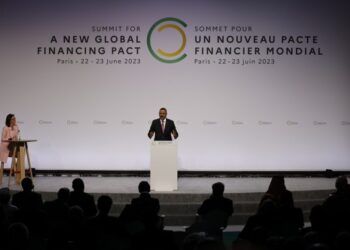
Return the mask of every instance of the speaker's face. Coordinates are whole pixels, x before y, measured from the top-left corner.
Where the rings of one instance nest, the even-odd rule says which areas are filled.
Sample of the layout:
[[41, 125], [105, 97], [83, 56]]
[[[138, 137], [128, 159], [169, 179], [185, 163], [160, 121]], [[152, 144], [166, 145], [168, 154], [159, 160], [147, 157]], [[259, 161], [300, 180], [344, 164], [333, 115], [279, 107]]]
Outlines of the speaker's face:
[[159, 116], [161, 120], [162, 118], [162, 120], [166, 118], [167, 114], [168, 113], [164, 110], [162, 108], [159, 112]]
[[16, 118], [17, 117], [13, 116], [10, 121], [10, 125], [11, 127], [16, 125]]

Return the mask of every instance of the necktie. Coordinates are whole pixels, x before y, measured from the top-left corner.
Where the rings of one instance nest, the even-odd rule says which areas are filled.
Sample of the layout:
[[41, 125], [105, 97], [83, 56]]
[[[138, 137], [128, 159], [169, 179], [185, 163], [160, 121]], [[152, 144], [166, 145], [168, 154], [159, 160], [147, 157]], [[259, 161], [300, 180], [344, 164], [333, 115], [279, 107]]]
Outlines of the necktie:
[[161, 123], [162, 133], [164, 133], [164, 128], [165, 130], [164, 124], [164, 120], [161, 120]]

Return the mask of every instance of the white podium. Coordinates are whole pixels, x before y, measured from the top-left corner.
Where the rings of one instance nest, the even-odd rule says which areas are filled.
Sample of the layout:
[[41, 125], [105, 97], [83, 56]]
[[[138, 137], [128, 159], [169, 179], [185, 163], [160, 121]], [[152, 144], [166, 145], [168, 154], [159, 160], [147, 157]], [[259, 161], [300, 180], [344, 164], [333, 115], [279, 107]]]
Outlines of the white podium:
[[177, 190], [177, 143], [170, 141], [153, 141], [151, 144], [151, 156], [150, 175], [151, 189], [155, 191], [172, 191]]

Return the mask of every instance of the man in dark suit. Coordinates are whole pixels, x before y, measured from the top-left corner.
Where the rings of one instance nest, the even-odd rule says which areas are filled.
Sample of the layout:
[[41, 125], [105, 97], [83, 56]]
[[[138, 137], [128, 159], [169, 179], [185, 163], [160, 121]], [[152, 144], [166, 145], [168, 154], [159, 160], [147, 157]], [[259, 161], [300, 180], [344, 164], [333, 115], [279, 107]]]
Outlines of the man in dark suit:
[[12, 202], [12, 204], [21, 210], [30, 211], [28, 212], [34, 211], [38, 211], [42, 209], [43, 203], [42, 199], [41, 194], [38, 193], [33, 191], [34, 187], [32, 180], [33, 179], [31, 179], [27, 177], [21, 181], [21, 186], [22, 184], [23, 191], [17, 193], [13, 195]]
[[196, 223], [195, 223], [190, 227], [187, 230], [188, 233], [201, 232], [205, 232], [209, 236], [220, 239], [222, 239], [222, 229], [226, 227], [229, 218], [232, 214], [234, 210], [232, 200], [224, 197], [224, 184], [220, 182], [212, 184], [212, 194], [209, 198], [204, 201], [197, 211], [199, 217]]
[[46, 201], [44, 204], [44, 210], [45, 210], [52, 225], [55, 225], [67, 220], [68, 219], [69, 211], [69, 207], [68, 202], [70, 194], [70, 192], [68, 188], [60, 188], [57, 194], [57, 199], [56, 199], [52, 201]]
[[157, 141], [171, 141], [172, 139], [171, 135], [173, 135], [176, 140], [178, 136], [178, 133], [176, 129], [174, 121], [166, 118], [167, 116], [167, 111], [164, 107], [159, 110], [159, 119], [157, 119], [153, 120], [150, 129], [148, 133], [148, 137], [151, 139], [155, 133], [155, 137], [154, 140]]
[[233, 203], [231, 199], [226, 198], [223, 196], [224, 192], [224, 184], [220, 182], [219, 182], [212, 184], [212, 194], [210, 198], [204, 201], [200, 208], [198, 209], [197, 213], [201, 216], [205, 216], [206, 214], [216, 210], [220, 210], [224, 212], [229, 216], [231, 216], [234, 210], [233, 207]]
[[113, 201], [111, 197], [104, 195], [99, 197], [97, 202], [98, 214], [88, 219], [85, 225], [85, 242], [87, 249], [111, 249], [111, 244], [119, 242], [118, 239], [120, 238], [118, 234], [120, 233], [119, 228], [118, 218], [113, 216], [108, 215], [113, 204]]
[[33, 235], [43, 235], [47, 232], [46, 225], [46, 218], [45, 214], [42, 209], [43, 207], [43, 203], [41, 194], [37, 193], [38, 192], [33, 191], [34, 185], [31, 178], [25, 177], [21, 182], [22, 188], [24, 190], [13, 195], [12, 200], [13, 205], [19, 208], [18, 214], [16, 216], [19, 222], [21, 222], [25, 224]]
[[145, 224], [146, 228], [154, 228], [157, 226], [158, 218], [159, 220], [158, 215], [160, 208], [159, 200], [156, 198], [151, 197], [150, 192], [150, 187], [149, 183], [145, 181], [141, 181], [139, 184], [138, 189], [140, 194], [139, 197], [132, 199], [130, 208], [132, 212], [132, 217], [143, 222]]
[[71, 207], [73, 206], [78, 206], [84, 211], [84, 215], [87, 217], [95, 216], [97, 212], [93, 196], [85, 192], [84, 191], [85, 186], [83, 180], [79, 178], [75, 178], [72, 183], [73, 190], [70, 194], [69, 201], [68, 199], [68, 203]]

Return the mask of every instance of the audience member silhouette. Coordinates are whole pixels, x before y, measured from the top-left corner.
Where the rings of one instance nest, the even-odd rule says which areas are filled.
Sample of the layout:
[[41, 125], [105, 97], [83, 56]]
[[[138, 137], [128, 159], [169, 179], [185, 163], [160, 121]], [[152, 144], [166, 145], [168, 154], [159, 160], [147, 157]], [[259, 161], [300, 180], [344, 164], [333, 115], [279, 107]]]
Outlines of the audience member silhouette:
[[274, 201], [271, 199], [266, 198], [260, 205], [256, 214], [249, 217], [242, 231], [240, 232], [239, 237], [246, 240], [256, 243], [261, 244], [265, 244], [267, 239], [268, 239], [272, 236], [277, 234], [278, 232], [279, 218], [278, 209]]
[[[113, 202], [111, 197], [104, 195], [100, 196], [97, 202], [98, 213], [96, 216], [96, 207], [92, 196], [84, 192], [84, 182], [78, 178], [73, 181], [73, 187], [74, 191], [70, 193], [67, 188], [61, 188], [57, 194], [57, 199], [45, 202], [43, 207], [41, 195], [33, 191], [34, 186], [31, 178], [26, 178], [21, 182], [23, 190], [12, 197], [13, 205], [9, 203], [11, 196], [7, 188], [0, 189], [0, 233], [2, 237], [0, 248], [8, 250], [13, 249], [73, 250], [88, 249], [123, 249], [127, 250], [146, 249], [158, 250], [163, 249], [178, 250], [181, 244], [175, 244], [174, 233], [157, 227], [158, 215], [160, 209], [159, 200], [151, 197], [149, 182], [142, 181], [139, 185], [139, 197], [132, 200], [123, 211], [127, 219], [123, 221], [127, 227], [132, 225], [132, 221], [139, 221], [144, 225], [144, 229], [134, 234], [125, 233], [120, 225], [120, 219], [109, 215]], [[311, 227], [303, 229], [303, 221], [300, 209], [295, 208], [292, 193], [286, 189], [283, 176], [273, 177], [267, 191], [263, 196], [258, 207], [257, 213], [249, 218], [234, 245], [234, 249], [283, 249], [287, 250], [296, 249], [321, 249], [344, 250], [349, 248], [350, 242], [350, 191], [346, 176], [339, 176], [335, 183], [336, 191], [327, 198], [322, 205], [317, 205], [312, 208], [310, 215]], [[224, 197], [224, 186], [221, 182], [212, 185], [213, 192], [209, 199], [205, 200], [197, 210], [204, 222], [207, 215], [220, 211], [228, 216], [233, 213], [232, 201]], [[210, 238], [212, 232], [204, 225], [204, 234], [189, 234], [184, 240], [185, 232], [177, 242], [182, 242], [182, 250], [200, 250], [223, 249], [222, 238], [218, 237]], [[245, 245], [238, 242], [250, 243]], [[214, 221], [219, 218], [214, 216]], [[47, 227], [48, 222], [51, 226]]]
[[249, 218], [244, 228], [240, 234], [240, 238], [254, 242], [263, 245], [271, 247], [271, 246], [280, 245], [284, 242], [293, 237], [297, 237], [304, 225], [303, 214], [301, 208], [295, 208], [292, 193], [286, 189], [283, 176], [274, 176], [271, 180], [271, 182], [267, 191], [262, 198], [258, 208], [257, 214], [250, 217]]
[[283, 203], [288, 203], [293, 205], [291, 206], [294, 206], [291, 192], [287, 190], [286, 185], [285, 187], [284, 177], [282, 176], [273, 176], [269, 185], [268, 189], [265, 194], [262, 198], [260, 204], [262, 204], [265, 199], [269, 199], [273, 200], [276, 204], [276, 206], [280, 207], [286, 205]]
[[70, 190], [67, 188], [60, 188], [58, 192], [57, 193], [57, 199], [56, 199], [52, 201], [46, 201], [44, 204], [44, 209], [47, 214], [48, 218], [50, 221], [50, 223], [55, 225], [58, 223], [62, 223], [62, 222], [67, 220], [69, 212], [69, 206], [68, 202], [70, 195]]
[[316, 244], [326, 244], [327, 240], [324, 238], [323, 237], [324, 235], [319, 232], [314, 231], [310, 231], [303, 235], [303, 244], [305, 249], [307, 249], [315, 245]]
[[324, 238], [327, 231], [328, 230], [327, 227], [325, 219], [325, 211], [323, 206], [318, 204], [313, 207], [312, 208], [310, 212], [309, 218], [311, 226], [312, 227], [307, 227], [302, 230], [302, 234], [304, 235], [308, 233], [309, 232], [316, 232], [323, 235], [323, 239]]
[[30, 241], [30, 234], [29, 230], [25, 224], [21, 223], [14, 223], [9, 226], [7, 235], [8, 237], [7, 249], [10, 250], [29, 250], [30, 248], [29, 239]]
[[140, 194], [139, 197], [132, 199], [130, 207], [131, 213], [131, 217], [140, 221], [143, 222], [147, 229], [159, 229], [159, 219], [158, 215], [160, 208], [159, 199], [151, 197], [150, 192], [150, 187], [149, 183], [145, 181], [141, 181], [138, 186], [138, 190]]
[[340, 232], [345, 231], [350, 231], [350, 199], [349, 188], [346, 176], [341, 176], [336, 179], [335, 185], [337, 190], [327, 198], [323, 204], [324, 209], [325, 213], [325, 218], [327, 225], [328, 233], [334, 237]]
[[88, 219], [87, 224], [87, 232], [90, 239], [92, 245], [94, 245], [96, 249], [104, 249], [109, 246], [112, 242], [116, 243], [116, 241], [113, 241], [118, 235], [120, 232], [118, 224], [118, 218], [113, 216], [109, 216], [109, 212], [111, 208], [113, 203], [112, 199], [109, 196], [103, 195], [98, 198], [97, 209], [98, 207], [98, 214], [95, 216]]
[[38, 193], [33, 191], [34, 187], [34, 186], [32, 181], [33, 180], [27, 177], [21, 181], [22, 189], [24, 190], [13, 195], [12, 200], [12, 204], [20, 209], [20, 210], [25, 211], [37, 211], [42, 209], [43, 203], [42, 199], [41, 194]]
[[46, 215], [43, 210], [43, 203], [41, 195], [33, 190], [34, 186], [31, 178], [25, 177], [21, 182], [22, 187], [23, 191], [21, 191], [13, 195], [12, 200], [12, 204], [17, 207], [18, 207], [19, 211], [16, 215], [16, 221], [24, 223], [31, 233], [33, 237], [40, 235], [45, 235], [47, 232], [47, 220]]
[[334, 246], [333, 249], [336, 250], [348, 250], [350, 246], [350, 233], [349, 231], [345, 232], [346, 231], [338, 233], [334, 242]]
[[294, 201], [292, 193], [286, 188], [283, 176], [273, 176], [268, 189], [261, 201], [267, 198], [274, 201], [279, 213], [280, 218], [280, 222], [281, 222], [279, 231], [281, 236], [289, 236], [298, 234], [299, 229], [303, 228], [304, 224], [303, 214], [301, 209], [294, 206]]
[[202, 203], [202, 205], [198, 208], [197, 212], [200, 217], [198, 219], [192, 226], [187, 229], [187, 232], [204, 232], [208, 235], [217, 238], [222, 238], [222, 229], [227, 226], [228, 219], [232, 214], [234, 210], [232, 200], [224, 197], [224, 190], [225, 188], [223, 183], [217, 182], [212, 185], [212, 195]]
[[50, 250], [75, 249], [79, 250], [80, 249], [85, 249], [87, 240], [88, 240], [87, 235], [85, 235], [85, 228], [86, 222], [84, 212], [80, 206], [70, 206], [67, 220], [62, 222], [63, 223], [58, 224], [53, 228], [48, 241], [48, 249]]
[[131, 249], [143, 249], [162, 250], [164, 249], [175, 250], [175, 246], [173, 238], [173, 233], [170, 231], [164, 230], [162, 226], [162, 219], [158, 215], [160, 208], [159, 200], [150, 196], [150, 187], [149, 183], [145, 181], [140, 181], [138, 188], [140, 194], [139, 197], [132, 199], [131, 204], [126, 205], [119, 219], [123, 222], [127, 233], [132, 240], [132, 244]]
[[0, 230], [3, 229], [3, 230], [9, 226], [11, 222], [13, 222], [15, 218], [16, 213], [18, 210], [18, 208], [17, 207], [12, 205], [10, 202], [11, 197], [10, 192], [8, 188], [4, 188], [0, 189], [0, 217], [2, 217], [2, 219], [0, 219]]
[[77, 178], [73, 180], [72, 185], [73, 190], [70, 194], [69, 201], [69, 205], [72, 206], [79, 206], [84, 211], [84, 215], [87, 217], [95, 216], [97, 212], [93, 196], [89, 194], [84, 192], [84, 188], [85, 188], [83, 180], [79, 178]]
[[231, 199], [226, 198], [223, 196], [225, 187], [223, 183], [219, 182], [212, 184], [212, 195], [202, 203], [197, 212], [200, 216], [204, 216], [209, 213], [218, 210], [225, 212], [227, 216], [231, 216], [234, 210], [233, 207], [233, 203]]
[[69, 210], [68, 223], [65, 228], [67, 235], [67, 242], [69, 243], [73, 243], [74, 247], [77, 248], [82, 248], [86, 239], [84, 234], [85, 230], [86, 219], [85, 218], [85, 213], [83, 209], [79, 206], [71, 206]]
[[112, 198], [106, 195], [103, 195], [98, 198], [97, 203], [98, 213], [96, 216], [92, 217], [88, 220], [88, 225], [96, 234], [105, 235], [114, 234], [118, 232], [118, 218], [113, 216], [108, 215], [111, 209], [113, 202]]

